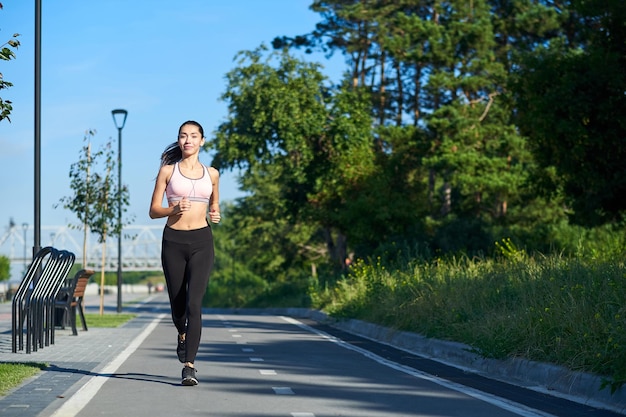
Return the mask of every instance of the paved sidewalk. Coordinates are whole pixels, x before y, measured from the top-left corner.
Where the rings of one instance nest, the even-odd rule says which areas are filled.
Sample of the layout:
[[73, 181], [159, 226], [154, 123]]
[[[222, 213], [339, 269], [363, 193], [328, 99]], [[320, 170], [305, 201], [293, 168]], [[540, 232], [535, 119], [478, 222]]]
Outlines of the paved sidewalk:
[[[50, 416], [62, 404], [62, 400], [84, 376], [97, 374], [126, 349], [133, 340], [157, 314], [169, 315], [169, 306], [166, 293], [157, 293], [150, 295], [146, 292], [141, 293], [122, 293], [123, 313], [137, 313], [137, 317], [119, 328], [91, 328], [87, 331], [82, 330], [80, 319], [77, 317], [78, 336], [73, 336], [70, 328], [55, 330], [55, 343], [28, 354], [24, 351], [12, 352], [11, 318], [12, 302], [0, 302], [0, 362], [22, 362], [45, 363], [50, 366], [48, 370], [34, 377], [4, 397], [0, 397], [0, 416]], [[90, 295], [85, 298], [86, 313], [99, 313], [100, 299], [98, 295]], [[107, 294], [104, 299], [104, 309], [108, 313], [117, 311], [117, 294]]]

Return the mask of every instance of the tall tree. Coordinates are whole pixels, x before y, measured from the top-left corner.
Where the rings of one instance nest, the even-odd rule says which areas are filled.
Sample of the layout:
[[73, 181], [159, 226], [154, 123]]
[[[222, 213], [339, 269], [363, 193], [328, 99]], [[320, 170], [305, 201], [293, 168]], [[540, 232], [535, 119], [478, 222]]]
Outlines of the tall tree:
[[590, 226], [618, 220], [626, 209], [626, 200], [622, 197], [626, 192], [626, 124], [623, 116], [626, 111], [626, 38], [626, 9], [620, 0], [566, 2], [568, 18], [559, 37], [527, 54], [520, 63], [514, 85], [517, 94], [518, 122], [521, 131], [528, 136], [535, 156], [542, 169], [539, 183], [550, 193], [561, 189], [568, 199], [572, 220]]
[[506, 80], [505, 68], [494, 56], [495, 36], [491, 20], [490, 8], [486, 1], [478, 0], [473, 2], [459, 1], [434, 2], [433, 11], [434, 19], [426, 42], [429, 51], [428, 74], [424, 79], [422, 103], [426, 129], [432, 135], [430, 151], [422, 161], [430, 169], [429, 180], [431, 191], [440, 190], [440, 203], [433, 207], [434, 217], [451, 215], [480, 218], [492, 221], [506, 215], [510, 200], [519, 193], [518, 189], [524, 179], [523, 164], [527, 162], [523, 142], [510, 121], [510, 108], [502, 97]]
[[[450, 222], [476, 224], [484, 230], [510, 226], [512, 221], [529, 221], [521, 213], [546, 213], [546, 220], [553, 221], [564, 209], [544, 210], [546, 206], [558, 204], [561, 200], [543, 200], [534, 196], [527, 187], [536, 156], [530, 152], [525, 126], [514, 124], [526, 113], [518, 106], [518, 95], [512, 93], [511, 74], [527, 67], [519, 56], [561, 39], [570, 46], [584, 47], [591, 37], [579, 27], [597, 25], [598, 20], [572, 8], [575, 2], [581, 10], [598, 6], [595, 1], [503, 0], [313, 0], [311, 9], [320, 13], [322, 20], [310, 34], [275, 38], [274, 47], [320, 48], [330, 54], [338, 52], [345, 55], [349, 69], [345, 81], [328, 92], [335, 102], [352, 94], [351, 103], [362, 103], [363, 97], [371, 102], [363, 107], [369, 118], [369, 126], [360, 135], [375, 146], [364, 154], [356, 148], [344, 153], [344, 166], [349, 166], [345, 158], [358, 154], [360, 178], [351, 182], [334, 180], [338, 187], [317, 192], [314, 187], [308, 189], [310, 207], [325, 206], [315, 213], [326, 216], [337, 229], [342, 228], [353, 244], [376, 245], [373, 235], [386, 239], [398, 236], [395, 229], [382, 220], [370, 225], [372, 214], [383, 213], [409, 235], [418, 236], [420, 228], [433, 238]], [[383, 210], [368, 212], [373, 201], [382, 201]], [[331, 172], [340, 164], [330, 163], [319, 172]], [[333, 153], [318, 160], [333, 161]], [[544, 165], [545, 172], [550, 172], [551, 166]], [[558, 185], [562, 173], [556, 173]], [[343, 198], [350, 192], [353, 198]]]
[[[558, 33], [561, 22], [569, 21], [547, 2], [530, 0], [479, 0], [471, 1], [413, 0], [314, 0], [310, 8], [321, 13], [322, 20], [311, 34], [278, 38], [275, 45], [313, 48], [318, 47], [330, 53], [339, 52], [345, 55], [352, 70], [348, 74], [352, 87], [373, 98], [370, 112], [373, 122], [369, 133], [377, 145], [375, 180], [361, 190], [360, 195], [384, 195], [395, 220], [414, 238], [428, 230], [428, 239], [437, 239], [443, 226], [452, 222], [474, 224], [483, 229], [508, 225], [519, 216], [521, 208], [536, 200], [527, 190], [528, 172], [534, 162], [524, 137], [514, 123], [515, 102], [508, 86], [509, 76], [515, 66], [517, 50], [529, 50]], [[349, 211], [341, 211], [342, 216], [362, 224], [364, 216], [350, 216]], [[416, 216], [398, 217], [400, 207]], [[392, 230], [388, 229], [379, 236], [394, 236]], [[460, 238], [454, 238], [459, 243], [455, 249], [466, 247]], [[487, 237], [481, 244], [491, 244], [492, 238]], [[376, 184], [388, 185], [376, 190]]]
[[[253, 191], [254, 195], [246, 199], [249, 209], [277, 223], [279, 218], [287, 221], [283, 226], [292, 229], [300, 241], [298, 252], [317, 256], [318, 250], [301, 251], [314, 246], [312, 234], [325, 243], [329, 257], [341, 268], [346, 257], [346, 241], [350, 231], [350, 222], [343, 216], [337, 216], [355, 197], [348, 192], [360, 178], [370, 174], [373, 155], [370, 111], [366, 102], [370, 97], [337, 95], [326, 87], [318, 66], [295, 59], [285, 52], [273, 53], [263, 58], [263, 48], [244, 53], [239, 67], [228, 74], [229, 83], [224, 99], [229, 103], [229, 119], [218, 128], [217, 137], [208, 145], [218, 150], [213, 164], [219, 167], [229, 167], [238, 165], [244, 169], [242, 182], [244, 190]], [[317, 228], [302, 227], [309, 221]], [[302, 234], [306, 229], [310, 235]]]
[[[285, 228], [297, 223], [306, 208], [307, 196], [314, 189], [316, 176], [327, 165], [319, 152], [324, 146], [323, 132], [328, 116], [325, 106], [327, 92], [318, 65], [310, 64], [294, 59], [284, 52], [264, 56], [267, 48], [261, 47], [254, 51], [243, 52], [239, 56], [238, 67], [227, 75], [228, 87], [222, 98], [228, 103], [229, 113], [227, 121], [219, 126], [217, 133], [207, 146], [217, 150], [213, 165], [221, 169], [237, 166], [242, 169], [242, 189], [253, 193], [242, 205], [254, 220], [252, 227], [256, 236], [265, 225], [274, 227], [265, 230], [276, 230], [286, 238]], [[283, 248], [277, 250], [285, 254], [290, 251]], [[276, 244], [284, 239], [270, 239]]]

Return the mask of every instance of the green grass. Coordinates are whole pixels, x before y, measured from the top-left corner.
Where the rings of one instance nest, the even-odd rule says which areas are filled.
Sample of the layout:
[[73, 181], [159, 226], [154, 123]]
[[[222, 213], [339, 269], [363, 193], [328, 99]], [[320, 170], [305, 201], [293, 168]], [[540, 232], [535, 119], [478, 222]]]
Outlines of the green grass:
[[37, 374], [48, 366], [47, 364], [39, 363], [0, 363], [0, 396], [4, 396], [12, 389], [20, 384], [25, 380]]
[[604, 377], [612, 391], [626, 383], [626, 267], [623, 256], [600, 260], [596, 259], [584, 260], [556, 255], [530, 255], [508, 247], [499, 258], [450, 257], [446, 259], [412, 260], [396, 267], [385, 266], [380, 261], [355, 263], [349, 276], [332, 288], [320, 289], [313, 295], [315, 305], [338, 317], [355, 318], [436, 338], [456, 341], [468, 344], [478, 353], [491, 358], [519, 357], [562, 365], [572, 370], [595, 373]]
[[[124, 324], [128, 321], [136, 317], [136, 314], [125, 313], [105, 314], [102, 315], [94, 313], [85, 314], [88, 327], [101, 328], [113, 328], [118, 327]], [[80, 319], [76, 318], [79, 322], [80, 324]]]

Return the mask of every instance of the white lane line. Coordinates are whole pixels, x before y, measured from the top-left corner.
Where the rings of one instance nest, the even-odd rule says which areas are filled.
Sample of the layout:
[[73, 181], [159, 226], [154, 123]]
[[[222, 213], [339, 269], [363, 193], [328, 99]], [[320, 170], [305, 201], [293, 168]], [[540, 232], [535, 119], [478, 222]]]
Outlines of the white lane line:
[[273, 390], [275, 394], [280, 395], [294, 395], [294, 394], [293, 390], [289, 387], [272, 387]]
[[272, 370], [259, 370], [260, 374], [263, 375], [277, 375], [276, 371]]
[[264, 360], [265, 359], [256, 357], [252, 357], [250, 358], [249, 358], [251, 362], [264, 362]]
[[279, 316], [284, 320], [312, 333], [316, 334], [347, 349], [357, 352], [381, 364], [413, 376], [422, 379], [429, 381], [480, 400], [523, 417], [556, 417], [552, 414], [546, 413], [509, 400], [486, 393], [480, 391], [466, 386], [428, 374], [383, 358], [371, 352], [348, 343], [340, 339], [311, 327], [291, 317]]
[[52, 415], [52, 417], [74, 417], [80, 412], [97, 393], [106, 381], [110, 379], [109, 375], [115, 373], [131, 354], [134, 352], [156, 327], [162, 319], [166, 317], [166, 314], [160, 314], [145, 328], [139, 336], [135, 337], [131, 343], [115, 358], [95, 376], [92, 377], [73, 395], [58, 409]]

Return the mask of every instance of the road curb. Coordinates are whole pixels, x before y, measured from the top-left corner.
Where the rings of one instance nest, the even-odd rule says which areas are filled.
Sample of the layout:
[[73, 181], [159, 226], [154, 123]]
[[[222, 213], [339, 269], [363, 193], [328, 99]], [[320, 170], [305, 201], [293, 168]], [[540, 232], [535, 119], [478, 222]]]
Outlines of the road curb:
[[396, 330], [354, 319], [342, 320], [333, 319], [319, 312], [310, 313], [309, 318], [330, 325], [339, 329], [414, 353], [436, 361], [505, 382], [525, 387], [533, 390], [595, 407], [609, 410], [626, 415], [626, 389], [622, 388], [611, 394], [609, 388], [602, 388], [602, 377], [592, 374], [572, 371], [560, 366], [516, 358], [501, 360], [485, 358], [473, 352], [472, 347], [461, 343], [428, 338], [418, 334]]

